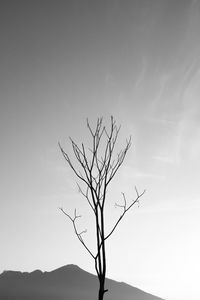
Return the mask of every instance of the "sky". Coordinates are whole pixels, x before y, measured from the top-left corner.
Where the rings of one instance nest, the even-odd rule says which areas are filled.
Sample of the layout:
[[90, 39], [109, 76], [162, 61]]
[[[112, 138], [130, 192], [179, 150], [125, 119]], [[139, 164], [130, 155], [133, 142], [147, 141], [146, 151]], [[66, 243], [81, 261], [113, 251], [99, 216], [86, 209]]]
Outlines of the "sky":
[[97, 117], [103, 116], [105, 123], [108, 127], [111, 114], [122, 127], [117, 146], [123, 148], [127, 137], [132, 136], [132, 144], [125, 161], [110, 188], [106, 227], [109, 229], [120, 214], [120, 209], [114, 209], [114, 203], [121, 200], [121, 192], [125, 192], [128, 202], [135, 198], [134, 185], [140, 191], [147, 190], [140, 203], [129, 212], [107, 244], [108, 277], [125, 282], [168, 300], [196, 300], [200, 298], [199, 280], [200, 272], [200, 117], [200, 34], [200, 2], [189, 0], [110, 0], [22, 1], [2, 0], [0, 12], [0, 30], [1, 44], [0, 53], [0, 136], [1, 140], [0, 171], [0, 272], [7, 270], [31, 271], [38, 269], [49, 271], [63, 265], [73, 263], [90, 272], [95, 272], [93, 261], [74, 235], [71, 222], [57, 209], [62, 206], [71, 214], [75, 208], [82, 216], [79, 227], [89, 229], [84, 239], [92, 249], [94, 241], [92, 233], [92, 216], [84, 200], [78, 192], [76, 179], [64, 160], [58, 147], [58, 141], [73, 158], [68, 136], [72, 137], [75, 141], [89, 144], [90, 140], [86, 125], [87, 116], [94, 127]]

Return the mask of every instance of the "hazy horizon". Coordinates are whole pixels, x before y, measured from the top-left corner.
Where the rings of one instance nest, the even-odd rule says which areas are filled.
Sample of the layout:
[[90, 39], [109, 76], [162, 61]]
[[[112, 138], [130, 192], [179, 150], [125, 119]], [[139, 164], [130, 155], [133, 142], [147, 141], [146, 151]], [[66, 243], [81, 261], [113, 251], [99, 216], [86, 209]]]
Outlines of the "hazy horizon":
[[123, 147], [127, 136], [132, 135], [132, 146], [123, 165], [110, 189], [107, 227], [109, 230], [120, 211], [114, 208], [114, 203], [121, 200], [121, 192], [125, 193], [130, 201], [135, 197], [134, 186], [140, 191], [147, 190], [138, 207], [129, 212], [107, 245], [108, 262], [107, 277], [129, 283], [134, 286], [168, 300], [197, 300], [200, 296], [198, 285], [200, 261], [200, 200], [199, 178], [200, 174], [200, 34], [200, 1], [188, 0], [100, 0], [60, 0], [8, 1], [2, 0], [0, 14], [1, 49], [0, 64], [0, 134], [1, 138], [0, 175], [0, 241], [0, 272], [6, 269], [28, 271], [36, 269], [49, 270], [72, 263], [94, 273], [94, 263], [75, 237], [71, 223], [59, 212], [58, 207], [62, 206], [71, 213], [75, 207], [83, 216], [79, 228], [89, 228], [85, 238], [89, 246], [93, 247], [91, 220], [85, 201], [78, 192], [75, 178], [61, 155], [58, 145], [58, 140], [71, 155], [69, 136], [80, 142], [90, 143], [86, 123], [86, 117], [94, 124], [98, 116], [102, 116], [108, 126], [111, 114], [122, 127], [118, 147]]

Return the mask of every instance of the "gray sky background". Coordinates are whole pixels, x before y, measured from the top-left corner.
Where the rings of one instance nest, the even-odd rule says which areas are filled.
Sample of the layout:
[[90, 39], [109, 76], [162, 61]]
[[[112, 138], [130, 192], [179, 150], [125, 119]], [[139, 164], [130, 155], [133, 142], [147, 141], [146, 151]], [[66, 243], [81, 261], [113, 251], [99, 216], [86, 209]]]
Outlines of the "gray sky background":
[[[139, 190], [148, 189], [139, 207], [130, 212], [108, 244], [108, 277], [124, 281], [169, 300], [197, 300], [200, 296], [198, 285], [199, 272], [200, 232], [200, 104], [199, 100], [200, 90], [200, 1], [181, 0], [79, 1], [1, 1], [0, 14], [0, 135], [1, 139], [0, 174], [0, 271], [7, 269], [31, 271], [37, 268], [49, 270], [72, 262], [94, 273], [93, 263], [74, 237], [71, 225], [57, 209], [60, 205], [72, 212], [75, 205], [83, 216], [80, 227], [91, 227], [85, 220], [90, 220], [86, 205], [77, 190], [73, 175], [65, 163], [58, 148], [58, 140], [70, 154], [69, 135], [76, 140], [90, 142], [85, 123], [87, 116], [93, 125], [98, 116], [103, 116], [108, 125], [111, 114], [122, 127], [119, 145], [123, 145], [126, 136], [132, 135], [133, 145], [121, 170], [113, 183], [110, 200], [108, 228], [121, 211], [111, 207], [124, 191], [130, 201], [134, 196], [134, 184]], [[92, 248], [92, 233], [89, 229], [85, 239]]]

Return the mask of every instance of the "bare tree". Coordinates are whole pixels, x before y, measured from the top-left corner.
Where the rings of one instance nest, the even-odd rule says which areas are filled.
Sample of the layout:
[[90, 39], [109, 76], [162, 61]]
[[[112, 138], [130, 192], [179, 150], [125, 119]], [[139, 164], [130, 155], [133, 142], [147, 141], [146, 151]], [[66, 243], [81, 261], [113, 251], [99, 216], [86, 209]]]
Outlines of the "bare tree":
[[73, 225], [76, 236], [94, 260], [95, 264], [95, 267], [99, 282], [98, 300], [103, 300], [104, 294], [108, 291], [105, 287], [106, 269], [106, 240], [111, 236], [126, 213], [132, 208], [134, 204], [138, 203], [141, 196], [144, 194], [145, 190], [141, 193], [135, 188], [136, 195], [135, 199], [128, 204], [125, 194], [122, 193], [123, 204], [115, 203], [115, 206], [123, 211], [109, 232], [105, 232], [105, 205], [107, 197], [107, 191], [110, 183], [122, 164], [131, 145], [131, 138], [128, 139], [124, 148], [114, 156], [114, 152], [120, 129], [117, 125], [113, 117], [111, 117], [111, 123], [109, 132], [103, 124], [103, 119], [98, 117], [95, 129], [93, 130], [87, 119], [87, 127], [91, 135], [92, 141], [92, 146], [90, 149], [86, 149], [83, 143], [79, 146], [70, 138], [71, 143], [74, 155], [80, 167], [80, 169], [75, 166], [68, 155], [59, 144], [62, 153], [66, 161], [80, 181], [83, 183], [84, 189], [78, 184], [79, 191], [87, 201], [94, 214], [95, 219], [96, 247], [95, 255], [89, 248], [84, 241], [82, 234], [86, 232], [86, 230], [79, 232], [77, 228], [77, 219], [81, 217], [75, 209], [74, 216], [70, 216], [63, 208], [60, 208], [63, 213], [69, 218]]

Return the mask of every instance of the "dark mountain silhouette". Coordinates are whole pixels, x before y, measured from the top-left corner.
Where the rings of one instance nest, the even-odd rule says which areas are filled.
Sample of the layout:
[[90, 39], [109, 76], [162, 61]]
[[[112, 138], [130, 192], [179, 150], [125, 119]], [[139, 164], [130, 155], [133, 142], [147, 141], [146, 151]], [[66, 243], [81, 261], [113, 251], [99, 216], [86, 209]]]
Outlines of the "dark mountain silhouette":
[[[97, 299], [98, 283], [96, 276], [85, 271], [74, 265], [68, 265], [49, 272], [43, 272], [39, 270], [36, 270], [30, 273], [26, 272], [10, 271], [4, 271], [0, 276], [0, 299], [3, 300], [66, 300], [93, 300]], [[114, 281], [114, 280], [107, 279], [106, 286], [109, 290], [109, 292], [105, 294], [105, 300], [164, 300], [150, 294], [146, 293], [139, 289], [133, 287], [124, 283]]]

